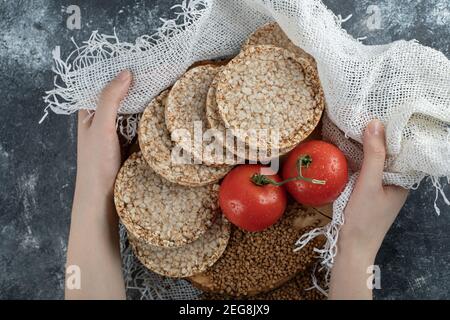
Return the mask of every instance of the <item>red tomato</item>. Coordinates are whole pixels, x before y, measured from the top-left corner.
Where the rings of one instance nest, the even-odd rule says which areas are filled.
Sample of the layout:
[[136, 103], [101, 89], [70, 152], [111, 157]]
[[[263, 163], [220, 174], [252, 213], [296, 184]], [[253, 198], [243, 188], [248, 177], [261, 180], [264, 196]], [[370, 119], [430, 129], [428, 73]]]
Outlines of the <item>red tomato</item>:
[[342, 152], [335, 146], [329, 143], [319, 140], [312, 140], [301, 144], [289, 153], [286, 161], [283, 166], [282, 175], [284, 180], [298, 176], [297, 164], [298, 160], [304, 156], [310, 156], [310, 163], [306, 165], [308, 159], [301, 168], [301, 172], [304, 177], [312, 179], [321, 180], [325, 184], [316, 184], [309, 181], [301, 180], [297, 180], [285, 183], [286, 189], [299, 203], [312, 206], [321, 206], [333, 202], [340, 194], [343, 190], [348, 180], [348, 170], [346, 158]]
[[[285, 210], [287, 202], [287, 196], [284, 187], [276, 186], [271, 184], [261, 185], [257, 185], [252, 181], [252, 177], [256, 174], [260, 174], [262, 168], [269, 169], [260, 165], [240, 165], [232, 170], [224, 179], [220, 187], [219, 194], [219, 203], [223, 213], [227, 218], [231, 222], [242, 229], [253, 232], [262, 230], [272, 225], [281, 217]], [[269, 178], [277, 182], [281, 181], [280, 177], [272, 172], [270, 172]]]

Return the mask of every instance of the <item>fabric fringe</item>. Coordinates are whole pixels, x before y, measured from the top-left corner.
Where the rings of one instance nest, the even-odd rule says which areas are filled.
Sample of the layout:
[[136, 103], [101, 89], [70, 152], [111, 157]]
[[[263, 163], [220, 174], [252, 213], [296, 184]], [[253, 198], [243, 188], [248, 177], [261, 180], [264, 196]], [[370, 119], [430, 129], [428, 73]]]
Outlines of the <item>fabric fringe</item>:
[[354, 173], [350, 178], [344, 190], [338, 199], [333, 204], [333, 215], [332, 220], [328, 225], [314, 229], [302, 235], [296, 242], [294, 251], [299, 251], [304, 247], [312, 240], [319, 236], [323, 236], [326, 238], [326, 242], [322, 248], [315, 248], [314, 251], [318, 254], [318, 258], [322, 267], [321, 269], [325, 269], [325, 282], [326, 288], [321, 288], [318, 284], [318, 282], [313, 279], [313, 283], [316, 289], [323, 293], [326, 292], [329, 282], [330, 271], [334, 262], [334, 259], [337, 253], [337, 243], [339, 235], [339, 231], [344, 222], [344, 216], [343, 212], [348, 198], [351, 193], [359, 175], [358, 173]]
[[[442, 183], [441, 182], [442, 177], [437, 177], [432, 176], [428, 177], [431, 181], [435, 190], [434, 209], [437, 215], [440, 215], [441, 211], [438, 205], [439, 195], [442, 199], [444, 203], [448, 206], [450, 206], [450, 201], [447, 197], [444, 191], [444, 187]], [[443, 177], [447, 179], [447, 185], [449, 182], [450, 177]]]
[[[71, 39], [76, 48], [69, 55], [64, 61], [61, 57], [58, 46], [52, 52], [54, 63], [52, 70], [55, 74], [53, 83], [55, 88], [46, 92], [43, 98], [45, 105], [43, 117], [39, 120], [39, 124], [43, 123], [49, 114], [49, 109], [55, 113], [69, 115], [81, 109], [86, 109], [86, 106], [82, 107], [78, 106], [80, 102], [71, 89], [76, 81], [75, 75], [78, 70], [88, 67], [105, 60], [127, 54], [146, 51], [158, 44], [182, 32], [197, 19], [202, 16], [203, 12], [208, 7], [208, 1], [204, 0], [185, 0], [180, 4], [174, 5], [171, 9], [176, 18], [168, 20], [160, 18], [163, 24], [153, 35], [145, 35], [137, 38], [134, 44], [120, 41], [115, 30], [113, 35], [99, 34], [98, 31], [93, 31], [89, 39], [79, 46], [72, 37]], [[132, 127], [128, 126], [124, 128], [120, 126], [121, 121], [119, 121], [120, 132], [130, 141], [136, 132]], [[95, 105], [92, 105], [92, 109], [95, 109]]]
[[116, 122], [116, 128], [120, 133], [127, 141], [129, 143], [131, 143], [134, 137], [137, 135], [138, 125], [142, 114], [133, 114], [129, 115], [118, 115]]

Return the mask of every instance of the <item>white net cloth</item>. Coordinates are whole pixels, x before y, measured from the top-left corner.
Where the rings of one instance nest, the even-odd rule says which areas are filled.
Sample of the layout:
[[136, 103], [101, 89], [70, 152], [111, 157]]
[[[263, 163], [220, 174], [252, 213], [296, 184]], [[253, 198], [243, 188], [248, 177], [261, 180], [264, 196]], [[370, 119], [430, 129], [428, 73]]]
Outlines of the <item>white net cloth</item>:
[[120, 228], [121, 250], [124, 278], [127, 291], [127, 299], [155, 300], [175, 300], [198, 299], [201, 293], [201, 291], [193, 287], [187, 280], [179, 279], [176, 280], [162, 276], [152, 272], [142, 265], [134, 255], [128, 241], [125, 227], [121, 224]]
[[323, 136], [337, 145], [346, 153], [354, 173], [342, 195], [334, 204], [334, 215], [331, 224], [302, 237], [297, 244], [301, 246], [314, 236], [321, 233], [327, 236], [328, 242], [319, 252], [324, 266], [330, 268], [337, 248], [335, 244], [339, 228], [343, 222], [343, 212], [358, 172], [362, 157], [361, 149], [362, 133], [368, 122], [374, 118], [380, 119], [386, 127], [388, 158], [386, 162], [385, 183], [411, 188], [418, 184], [424, 177], [430, 176], [436, 189], [436, 196], [441, 194], [446, 204], [450, 204], [441, 190], [440, 178], [450, 178], [450, 62], [442, 53], [412, 41], [399, 41], [385, 45], [366, 46], [351, 37], [341, 28], [340, 20], [318, 0], [186, 0], [174, 8], [178, 19], [166, 21], [155, 35], [139, 37], [134, 44], [122, 43], [114, 36], [106, 36], [95, 33], [65, 61], [55, 57], [57, 77], [54, 90], [47, 92], [45, 99], [47, 107], [57, 113], [68, 114], [81, 109], [94, 109], [97, 97], [102, 88], [120, 71], [127, 68], [133, 72], [134, 84], [121, 108], [121, 114], [135, 114], [141, 112], [153, 97], [176, 80], [195, 61], [234, 55], [251, 32], [264, 23], [275, 19], [294, 43], [312, 55], [316, 60], [327, 103]]

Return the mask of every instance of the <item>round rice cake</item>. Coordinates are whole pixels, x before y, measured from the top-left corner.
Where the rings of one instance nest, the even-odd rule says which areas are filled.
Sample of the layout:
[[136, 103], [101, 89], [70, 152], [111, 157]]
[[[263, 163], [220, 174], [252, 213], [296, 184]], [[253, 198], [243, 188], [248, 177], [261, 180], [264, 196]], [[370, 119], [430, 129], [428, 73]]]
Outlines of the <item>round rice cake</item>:
[[171, 182], [186, 186], [194, 187], [207, 185], [217, 182], [231, 170], [231, 166], [215, 167], [195, 163], [195, 159], [183, 149], [173, 143], [165, 122], [165, 105], [168, 91], [166, 90], [152, 100], [144, 111], [139, 124], [138, 133], [139, 144], [142, 151], [143, 156], [149, 165], [160, 175]]
[[242, 47], [245, 48], [246, 46], [265, 45], [271, 45], [283, 48], [295, 54], [300, 58], [306, 59], [315, 66], [316, 64], [314, 58], [292, 42], [276, 22], [270, 22], [257, 29], [254, 33], [252, 33]]
[[219, 78], [220, 72], [214, 78], [210, 85], [207, 93], [206, 104], [206, 116], [207, 124], [208, 128], [216, 129], [220, 131], [225, 133], [226, 129], [218, 109], [216, 99], [216, 95], [217, 83]]
[[219, 73], [213, 80], [208, 90], [206, 101], [206, 113], [207, 126], [209, 129], [213, 129], [217, 131], [216, 140], [220, 145], [224, 146], [224, 151], [223, 155], [229, 159], [231, 159], [237, 163], [244, 163], [248, 152], [248, 146], [243, 145], [241, 149], [238, 148], [238, 142], [232, 134], [228, 133], [230, 137], [227, 137], [227, 131], [222, 120], [217, 106], [216, 99], [216, 91]]
[[[223, 133], [213, 128], [208, 128], [206, 117], [206, 104], [208, 91], [213, 80], [221, 68], [218, 65], [210, 64], [195, 67], [189, 70], [175, 83], [168, 96], [165, 108], [165, 119], [168, 130], [172, 135], [172, 140], [194, 157], [207, 165], [214, 166], [231, 165], [235, 164], [234, 155], [230, 153], [228, 159], [226, 156], [226, 149], [223, 143], [223, 139], [218, 139], [218, 135]], [[202, 135], [195, 138], [195, 134]]]
[[[299, 58], [293, 53], [285, 49], [267, 45], [260, 46], [249, 46], [225, 66], [220, 74], [217, 85], [216, 98], [217, 106], [225, 127], [231, 129], [234, 136], [243, 141], [249, 141], [249, 146], [257, 150], [267, 150], [269, 155], [272, 149], [287, 150], [291, 149], [309, 135], [314, 129], [320, 120], [324, 105], [323, 93], [316, 70], [307, 60]], [[258, 138], [256, 142], [248, 138], [253, 134], [257, 134]], [[272, 141], [272, 137], [278, 136], [279, 140]]]
[[218, 195], [219, 185], [217, 184], [194, 188], [187, 187], [172, 183], [158, 175], [147, 163], [140, 152], [131, 155], [125, 162], [121, 168], [116, 179], [114, 191], [114, 199], [116, 208], [121, 221], [133, 236], [154, 246], [171, 247], [184, 245], [193, 242], [206, 232], [215, 218], [220, 212], [218, 205]]
[[223, 253], [226, 247], [230, 237], [230, 223], [220, 216], [215, 222], [206, 232], [204, 235], [195, 241], [180, 247], [170, 248], [156, 247], [136, 238], [131, 233], [129, 236], [130, 243], [136, 256], [144, 266], [157, 273], [164, 276], [180, 278], [187, 277], [203, 272], [217, 261]]
[[[213, 80], [208, 91], [206, 102], [206, 116], [208, 128], [214, 129], [218, 131], [216, 138], [219, 143], [224, 146], [225, 151], [224, 156], [228, 155], [228, 159], [234, 159], [238, 163], [245, 163], [244, 159], [252, 161], [265, 161], [269, 160], [275, 156], [281, 156], [287, 153], [293, 149], [293, 147], [285, 149], [278, 150], [278, 154], [276, 155], [269, 154], [268, 159], [255, 152], [258, 150], [251, 150], [248, 141], [242, 141], [238, 139], [230, 133], [228, 132], [229, 136], [227, 139], [227, 130], [224, 124], [217, 106], [216, 95], [217, 84], [220, 74], [218, 74]], [[236, 157], [229, 156], [230, 153]]]
[[326, 225], [330, 220], [311, 208], [304, 207], [297, 203], [290, 203], [283, 216], [276, 224], [261, 232], [246, 232], [237, 228], [233, 228], [228, 246], [222, 256], [213, 266], [202, 273], [189, 278], [193, 285], [204, 291], [236, 297], [246, 297], [269, 291], [279, 287], [293, 278], [300, 272], [306, 272], [316, 261], [314, 249], [322, 244], [324, 239], [319, 237], [313, 240], [302, 249], [296, 252], [293, 251], [295, 243], [301, 235], [312, 228]]

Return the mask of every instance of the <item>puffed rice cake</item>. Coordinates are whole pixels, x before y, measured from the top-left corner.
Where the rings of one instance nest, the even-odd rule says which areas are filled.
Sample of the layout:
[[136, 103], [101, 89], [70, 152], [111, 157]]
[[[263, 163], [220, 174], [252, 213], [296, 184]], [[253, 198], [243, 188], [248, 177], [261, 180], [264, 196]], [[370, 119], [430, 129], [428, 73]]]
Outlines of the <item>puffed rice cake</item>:
[[130, 243], [136, 256], [141, 262], [144, 265], [151, 270], [161, 275], [165, 276], [178, 278], [187, 277], [200, 273], [204, 271], [218, 260], [226, 248], [230, 235], [230, 225], [228, 221], [220, 216], [202, 237], [191, 243], [175, 248], [167, 248], [157, 247], [150, 245], [144, 241], [137, 239], [131, 234], [129, 237]]
[[217, 138], [221, 144], [225, 146], [226, 152], [236, 155], [233, 159], [235, 159], [237, 163], [244, 163], [244, 158], [253, 161], [267, 161], [276, 156], [281, 156], [292, 150], [292, 147], [285, 149], [278, 150], [278, 155], [269, 154], [265, 157], [257, 153], [257, 150], [250, 148], [248, 141], [241, 141], [228, 132], [231, 138], [226, 137], [227, 132], [219, 111], [217, 106], [216, 95], [217, 83], [220, 75], [220, 71], [213, 80], [208, 91], [206, 102], [206, 116], [208, 128], [212, 128], [221, 133], [217, 135]]
[[248, 146], [243, 143], [242, 147], [239, 148], [238, 145], [239, 141], [229, 132], [227, 138], [227, 131], [222, 120], [217, 106], [216, 99], [216, 89], [220, 71], [219, 72], [212, 81], [207, 94], [206, 103], [206, 116], [207, 124], [208, 128], [213, 129], [217, 131], [216, 140], [219, 144], [224, 146], [224, 151], [223, 155], [228, 158], [225, 159], [231, 159], [237, 163], [244, 163], [249, 153]]
[[121, 168], [116, 179], [114, 191], [114, 199], [116, 208], [121, 221], [130, 233], [137, 238], [153, 246], [172, 247], [180, 246], [193, 242], [203, 235], [212, 224], [213, 220], [221, 213], [218, 204], [218, 193], [219, 185], [217, 184], [194, 188], [187, 187], [172, 183], [160, 176], [149, 166], [142, 156], [141, 151], [131, 155], [125, 162]]
[[273, 148], [283, 150], [290, 150], [309, 135], [319, 122], [324, 106], [323, 93], [315, 67], [308, 60], [299, 58], [293, 53], [283, 48], [267, 45], [248, 46], [233, 59], [221, 71], [217, 85], [216, 100], [219, 112], [225, 126], [231, 129], [236, 138], [245, 141], [249, 141], [246, 133], [250, 130], [256, 130], [265, 129], [269, 137], [274, 133], [279, 132], [280, 141], [278, 145], [273, 145], [269, 138], [260, 137], [257, 142], [250, 145], [255, 148], [269, 151]]
[[[232, 165], [236, 163], [231, 152], [227, 158], [226, 149], [221, 140], [216, 137], [222, 133], [214, 128], [209, 128], [207, 124], [206, 113], [206, 103], [208, 91], [213, 80], [221, 68], [219, 65], [211, 64], [194, 67], [187, 71], [174, 85], [170, 91], [165, 107], [165, 116], [167, 128], [172, 135], [172, 140], [174, 140], [174, 131], [178, 133], [175, 143], [177, 143], [184, 149], [191, 153], [193, 157], [208, 165], [213, 166]], [[194, 136], [195, 132], [200, 133], [203, 142], [196, 143]], [[199, 128], [195, 130], [194, 123]]]
[[[231, 170], [230, 166], [213, 167], [199, 164], [195, 164], [194, 160], [191, 155], [174, 144], [167, 129], [165, 121], [165, 105], [168, 91], [166, 90], [152, 100], [144, 111], [139, 124], [138, 133], [139, 144], [144, 158], [155, 171], [169, 181], [186, 186], [194, 187], [207, 185], [217, 182]], [[177, 155], [181, 152], [184, 152], [188, 159], [193, 162], [185, 164], [173, 161], [173, 155]], [[182, 161], [184, 157], [180, 157]]]
[[252, 33], [242, 47], [245, 48], [246, 46], [265, 45], [271, 45], [283, 48], [296, 54], [300, 58], [306, 59], [310, 62], [315, 66], [316, 64], [314, 58], [299, 47], [293, 44], [292, 42], [276, 22], [270, 22], [257, 29], [254, 33]]

